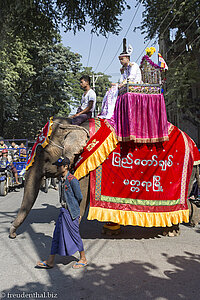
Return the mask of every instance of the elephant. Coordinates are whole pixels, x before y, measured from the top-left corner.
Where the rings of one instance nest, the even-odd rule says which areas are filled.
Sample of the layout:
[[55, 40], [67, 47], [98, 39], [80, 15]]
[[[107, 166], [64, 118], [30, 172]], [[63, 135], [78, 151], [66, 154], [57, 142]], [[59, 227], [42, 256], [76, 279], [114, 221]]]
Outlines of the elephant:
[[[33, 165], [26, 171], [23, 197], [21, 205], [16, 217], [12, 224], [10, 229], [10, 233], [9, 238], [16, 238], [16, 230], [24, 221], [34, 204], [38, 195], [40, 188], [42, 180], [45, 176], [47, 178], [52, 177], [56, 177], [60, 174], [57, 174], [57, 167], [51, 164], [54, 162], [61, 156], [66, 155], [72, 163], [78, 155], [83, 149], [89, 139], [89, 133], [87, 129], [81, 126], [71, 125], [71, 118], [54, 118], [51, 135], [49, 138], [49, 144], [44, 149], [42, 146], [38, 146], [36, 152], [35, 159]], [[86, 198], [85, 197], [81, 203], [81, 216], [84, 213], [86, 205]], [[88, 178], [85, 178], [83, 181], [86, 181], [86, 185], [82, 181], [81, 186], [83, 191], [83, 195], [85, 195], [84, 191], [84, 187], [87, 185]], [[89, 124], [85, 127], [89, 128]]]
[[[72, 163], [76, 160], [78, 155], [83, 149], [89, 139], [89, 122], [85, 122], [83, 126], [71, 125], [71, 118], [60, 118], [58, 117], [53, 119], [52, 132], [49, 138], [49, 144], [45, 148], [37, 147], [35, 160], [32, 166], [27, 171], [25, 180], [24, 193], [21, 206], [16, 217], [11, 226], [9, 237], [14, 239], [16, 236], [16, 230], [23, 222], [27, 216], [35, 202], [39, 191], [41, 182], [43, 177], [58, 177], [56, 166], [52, 165], [61, 155], [66, 155]], [[80, 186], [82, 191], [83, 197], [80, 208], [80, 213], [82, 217], [89, 203], [89, 175], [88, 175], [81, 179], [80, 180]], [[191, 190], [193, 181], [198, 169], [196, 165], [194, 168], [190, 182], [189, 193]], [[171, 231], [175, 230], [171, 227]], [[175, 229], [177, 230], [177, 225]]]

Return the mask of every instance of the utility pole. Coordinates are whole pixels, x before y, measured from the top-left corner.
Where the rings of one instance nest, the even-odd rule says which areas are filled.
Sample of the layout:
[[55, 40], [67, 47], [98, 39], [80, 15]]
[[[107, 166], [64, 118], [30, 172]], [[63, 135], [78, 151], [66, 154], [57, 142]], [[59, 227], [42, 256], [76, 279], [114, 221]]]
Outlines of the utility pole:
[[95, 84], [99, 77], [103, 77], [103, 75], [99, 75], [101, 74], [97, 75], [93, 74], [92, 77], [93, 90], [95, 91]]
[[[94, 92], [95, 90], [95, 84], [97, 81], [99, 77], [103, 77], [103, 75], [99, 74], [100, 75], [95, 74], [97, 75], [93, 74], [92, 75], [92, 85]], [[98, 109], [97, 105], [94, 113], [94, 118], [96, 115], [96, 111], [98, 115]]]

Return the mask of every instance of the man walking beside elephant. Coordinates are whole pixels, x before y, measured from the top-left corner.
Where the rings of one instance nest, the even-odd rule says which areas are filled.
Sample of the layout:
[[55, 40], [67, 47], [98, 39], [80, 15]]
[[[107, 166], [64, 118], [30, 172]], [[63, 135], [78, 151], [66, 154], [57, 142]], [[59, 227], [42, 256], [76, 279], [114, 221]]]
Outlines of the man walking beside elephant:
[[82, 199], [82, 195], [78, 181], [69, 171], [70, 160], [66, 157], [64, 158], [62, 157], [52, 164], [57, 166], [58, 172], [61, 176], [61, 180], [59, 182], [59, 190], [61, 207], [59, 216], [56, 225], [53, 236], [51, 251], [49, 258], [45, 261], [38, 262], [36, 266], [38, 268], [44, 268], [48, 269], [53, 267], [56, 253], [62, 256], [70, 256], [79, 251], [80, 255], [80, 260], [73, 265], [73, 269], [78, 269], [86, 266], [87, 262], [82, 242], [79, 231], [79, 226], [80, 210], [79, 206]]
[[92, 117], [92, 113], [95, 111], [96, 99], [96, 93], [91, 89], [90, 84], [90, 77], [87, 75], [83, 75], [80, 79], [80, 85], [84, 92], [82, 96], [81, 102], [81, 106], [79, 106], [76, 114], [72, 116], [72, 124], [75, 125], [80, 125], [87, 120]]

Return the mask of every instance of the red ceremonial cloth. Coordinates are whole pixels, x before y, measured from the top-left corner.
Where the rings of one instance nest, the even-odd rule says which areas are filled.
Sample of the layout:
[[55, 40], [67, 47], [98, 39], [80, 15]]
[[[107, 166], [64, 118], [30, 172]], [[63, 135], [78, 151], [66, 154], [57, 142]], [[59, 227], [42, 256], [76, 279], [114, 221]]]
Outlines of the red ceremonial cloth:
[[94, 119], [90, 119], [89, 122], [89, 128], [90, 138], [87, 144], [84, 148], [83, 151], [79, 157], [78, 161], [75, 164], [75, 170], [77, 170], [81, 165], [84, 162], [95, 152], [108, 137], [112, 131], [111, 130], [109, 124], [106, 124], [104, 120]]
[[50, 136], [52, 129], [51, 129], [53, 122], [53, 117], [50, 118], [50, 119], [45, 125], [42, 129], [39, 135], [38, 136], [36, 141], [32, 149], [30, 157], [27, 163], [26, 170], [28, 170], [32, 165], [34, 161], [35, 153], [36, 155], [36, 150], [39, 145], [43, 147], [44, 148], [49, 142], [49, 141], [48, 137]]
[[115, 130], [116, 136], [119, 141], [128, 141], [132, 140], [139, 143], [151, 143], [160, 142], [168, 140], [168, 125], [165, 104], [164, 98], [163, 94], [149, 94], [129, 93], [118, 96], [115, 106], [114, 114], [108, 121], [112, 126]]
[[[105, 162], [90, 174], [91, 183], [90, 198], [90, 209], [95, 208], [104, 208], [108, 210], [123, 211], [130, 211], [146, 213], [158, 213], [157, 215], [167, 212], [173, 212], [186, 211], [188, 214], [187, 198], [189, 181], [191, 176], [193, 165], [195, 161], [200, 161], [200, 156], [194, 143], [187, 135], [171, 124], [171, 131], [169, 135], [169, 141], [161, 143], [149, 144], [143, 144], [131, 142], [119, 143], [115, 149], [109, 156]], [[101, 216], [100, 221], [117, 221], [111, 217], [108, 219]], [[132, 223], [131, 218], [126, 221], [126, 225], [141, 225]], [[161, 226], [156, 223], [147, 226]]]

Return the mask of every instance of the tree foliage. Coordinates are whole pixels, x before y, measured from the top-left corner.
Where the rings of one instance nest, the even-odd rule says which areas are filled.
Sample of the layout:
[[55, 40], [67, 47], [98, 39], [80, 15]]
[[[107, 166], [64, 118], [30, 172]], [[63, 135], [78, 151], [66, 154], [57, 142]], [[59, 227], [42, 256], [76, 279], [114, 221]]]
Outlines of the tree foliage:
[[[11, 47], [10, 41], [7, 45], [4, 42], [4, 49], [0, 51], [0, 65], [1, 69], [0, 86], [0, 101], [1, 105], [0, 114], [1, 124], [0, 131], [0, 135], [11, 138], [15, 137], [20, 138], [26, 137], [33, 138], [35, 134], [52, 115], [68, 116], [72, 107], [77, 107], [80, 103], [83, 91], [80, 89], [79, 80], [82, 75], [86, 74], [92, 77], [94, 73], [91, 68], [82, 68], [79, 54], [71, 52], [70, 48], [64, 47], [61, 43], [55, 42], [43, 45], [37, 42], [33, 41], [29, 44], [24, 44], [18, 37]], [[97, 101], [101, 103], [106, 90], [110, 85], [109, 77], [101, 73], [96, 85]], [[93, 83], [91, 79], [91, 87]]]
[[67, 30], [72, 30], [75, 32], [78, 30], [84, 30], [86, 24], [90, 24], [92, 27], [92, 31], [96, 33], [106, 35], [107, 32], [118, 33], [120, 29], [120, 17], [125, 8], [129, 8], [125, 0], [104, 0], [100, 1], [94, 0], [14, 0], [0, 0], [0, 29], [6, 23], [10, 23], [13, 28], [15, 28], [15, 33], [31, 36], [33, 35], [42, 36], [48, 36], [48, 34], [54, 27], [57, 31], [60, 24]]
[[[147, 39], [151, 39], [157, 35], [159, 36], [161, 34], [165, 31], [167, 27], [170, 29], [177, 29], [179, 34], [184, 34], [189, 40], [190, 36], [191, 32], [193, 36], [199, 34], [199, 19], [200, 5], [200, 1], [196, 0], [172, 0], [168, 1], [152, 0], [151, 1], [147, 0], [140, 0], [144, 6], [143, 19], [141, 28]], [[187, 32], [185, 30], [191, 23], [196, 17], [198, 19], [194, 22]], [[167, 30], [166, 33], [167, 36]]]
[[[93, 88], [95, 90], [97, 98], [96, 99], [96, 113], [99, 113], [101, 109], [102, 102], [106, 92], [111, 86], [111, 81], [109, 80], [110, 76], [100, 72], [96, 73], [92, 70], [92, 67], [83, 67], [78, 75], [79, 80], [80, 79], [82, 75], [86, 75], [90, 76], [91, 82], [91, 88]], [[76, 85], [75, 89], [76, 93], [76, 97], [72, 98], [70, 104], [72, 105], [70, 106], [76, 107], [80, 106], [80, 101], [82, 97], [83, 91], [80, 87], [80, 85]], [[93, 81], [94, 79], [95, 83]]]
[[11, 46], [10, 42], [0, 53], [0, 60], [1, 74], [0, 83], [1, 91], [0, 96], [1, 108], [0, 112], [1, 126], [1, 135], [22, 137], [25, 135], [33, 136], [35, 131], [42, 126], [47, 119], [51, 116], [59, 113], [64, 115], [68, 115], [70, 111], [70, 107], [69, 103], [72, 97], [76, 96], [76, 91], [74, 91], [74, 86], [79, 84], [77, 73], [81, 70], [80, 55], [71, 52], [69, 48], [64, 47], [61, 43], [54, 43], [47, 45], [42, 45], [33, 41], [28, 45], [17, 39], [15, 43]]
[[97, 105], [96, 103], [97, 109], [98, 114], [101, 110], [102, 102], [106, 92], [111, 86], [111, 81], [109, 80], [110, 76], [108, 76], [100, 72], [98, 72], [97, 75], [101, 75], [98, 78], [96, 85], [96, 91], [95, 89], [97, 96]]
[[[93, 74], [92, 70], [83, 69], [80, 63], [80, 55], [76, 53], [71, 52], [69, 48], [63, 46], [60, 41], [59, 30], [59, 26], [63, 25], [66, 30], [71, 30], [76, 31], [84, 28], [87, 23], [91, 24], [94, 32], [104, 34], [107, 32], [117, 33], [120, 28], [119, 23], [121, 14], [127, 5], [125, 0], [109, 1], [78, 1], [46, 0], [2, 0], [0, 3], [0, 36], [1, 40], [0, 47], [0, 135], [9, 138], [22, 138], [24, 137], [33, 138], [36, 132], [40, 129], [50, 116], [54, 115], [58, 115], [68, 116], [73, 105], [80, 103], [82, 92], [79, 85], [79, 79], [82, 73]], [[102, 99], [104, 91], [109, 84], [108, 76], [103, 75], [101, 79], [101, 89], [97, 83], [97, 90], [98, 100]]]

